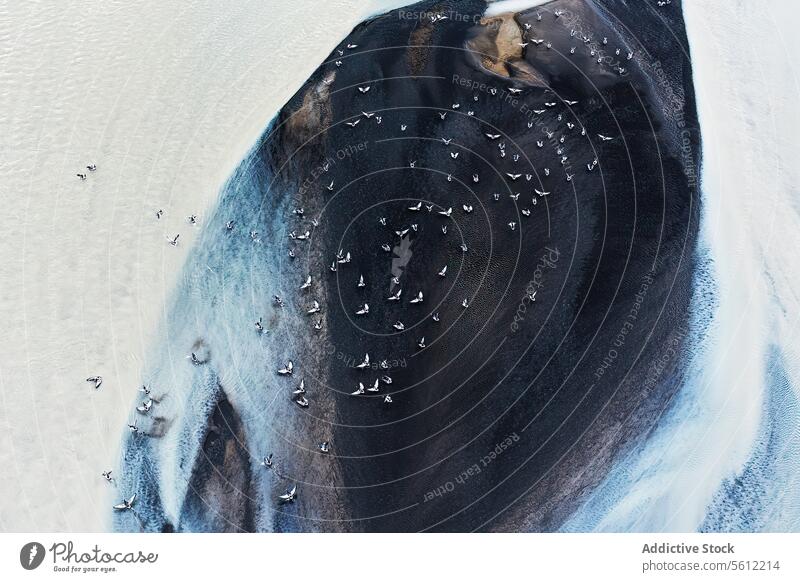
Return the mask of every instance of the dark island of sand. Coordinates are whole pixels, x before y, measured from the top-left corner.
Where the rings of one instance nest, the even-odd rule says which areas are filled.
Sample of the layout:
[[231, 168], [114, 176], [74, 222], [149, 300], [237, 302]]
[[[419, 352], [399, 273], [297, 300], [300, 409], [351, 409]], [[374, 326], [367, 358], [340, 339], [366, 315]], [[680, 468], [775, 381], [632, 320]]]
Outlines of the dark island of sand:
[[[132, 510], [115, 512], [115, 529], [126, 531], [557, 531], [625, 453], [645, 440], [681, 385], [683, 359], [663, 354], [681, 352], [688, 323], [699, 209], [695, 175], [700, 149], [687, 44], [677, 1], [669, 11], [619, 0], [559, 0], [523, 12], [484, 17], [484, 1], [424, 2], [372, 18], [356, 27], [282, 110], [229, 181], [189, 263], [143, 377], [155, 401], [125, 441], [118, 485], [121, 495], [138, 494]], [[295, 499], [279, 499], [295, 487]]]

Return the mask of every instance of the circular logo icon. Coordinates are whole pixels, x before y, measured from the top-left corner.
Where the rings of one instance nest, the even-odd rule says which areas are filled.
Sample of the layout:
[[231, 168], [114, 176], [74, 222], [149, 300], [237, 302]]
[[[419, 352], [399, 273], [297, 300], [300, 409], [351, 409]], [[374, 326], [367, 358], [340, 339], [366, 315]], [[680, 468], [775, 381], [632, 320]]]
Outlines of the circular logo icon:
[[29, 542], [23, 546], [20, 552], [20, 562], [23, 568], [27, 570], [33, 570], [40, 566], [45, 557], [45, 548], [41, 543], [35, 542]]

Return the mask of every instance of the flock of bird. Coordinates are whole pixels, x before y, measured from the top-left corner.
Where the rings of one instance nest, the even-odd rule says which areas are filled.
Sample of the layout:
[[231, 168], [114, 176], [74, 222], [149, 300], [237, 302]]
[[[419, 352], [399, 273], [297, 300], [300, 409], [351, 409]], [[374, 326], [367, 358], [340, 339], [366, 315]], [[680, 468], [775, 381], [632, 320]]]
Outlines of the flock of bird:
[[[527, 130], [536, 132], [535, 147], [545, 155], [552, 150], [553, 165], [543, 166], [540, 171], [523, 169], [523, 150], [515, 146], [508, 146], [502, 133], [485, 129], [474, 111], [479, 105], [479, 94], [474, 94], [469, 107], [463, 107], [467, 117], [476, 119], [481, 136], [496, 148], [497, 163], [493, 170], [499, 173], [510, 194], [509, 216], [505, 225], [513, 233], [531, 215], [539, 200], [550, 195], [558, 187], [554, 181], [559, 167], [565, 183], [571, 183], [574, 177], [569, 149], [570, 142], [577, 139], [589, 140], [592, 151], [598, 152], [598, 145], [615, 139], [606, 133], [594, 133], [598, 141], [592, 143], [589, 131], [579, 120], [573, 109], [579, 102], [558, 96], [552, 90], [521, 87], [508, 87], [508, 92], [523, 99], [544, 93], [544, 100], [530, 110], [540, 119], [527, 121]], [[393, 225], [385, 215], [377, 218], [385, 239], [379, 242], [381, 251], [389, 255], [405, 240], [418, 234], [433, 220], [442, 237], [447, 237], [451, 225], [459, 214], [467, 221], [475, 208], [467, 202], [438, 205], [424, 200], [418, 200], [401, 208], [402, 222]], [[323, 327], [323, 304], [313, 295], [319, 278], [333, 274], [341, 278], [355, 261], [351, 252], [339, 249], [330, 262], [319, 266], [317, 273], [307, 272], [298, 278], [297, 291], [300, 301], [300, 314], [309, 320], [311, 330], [318, 333]], [[370, 297], [351, 307], [353, 316], [368, 319], [371, 305], [378, 301], [399, 306], [398, 312], [416, 309], [427, 301], [428, 290], [409, 286], [394, 272], [388, 282], [389, 292], [377, 298]], [[387, 359], [379, 359], [375, 365], [367, 352], [362, 361], [353, 367], [361, 377], [355, 380], [350, 397], [378, 396], [386, 404], [392, 404], [392, 394], [382, 391], [393, 385]], [[379, 97], [370, 84], [355, 87], [354, 96], [361, 112], [342, 122], [353, 132], [363, 132], [368, 123], [380, 125], [391, 113], [380, 115], [369, 111], [370, 100]], [[291, 213], [300, 225], [289, 233], [288, 257], [293, 260], [297, 255], [297, 245], [307, 244], [321, 219], [308, 217], [305, 207], [295, 207]], [[547, 50], [553, 46], [546, 38], [535, 38], [532, 24], [523, 24], [521, 47], [532, 45]], [[437, 137], [454, 165], [460, 163], [462, 151], [454, 136], [440, 136]], [[311, 406], [303, 379], [291, 391], [291, 399], [300, 409]], [[434, 116], [442, 123], [450, 115], [462, 114], [462, 103], [446, 103]], [[147, 387], [141, 387], [147, 398], [137, 407], [138, 414], [147, 415], [157, 403]], [[295, 363], [290, 359], [275, 370], [278, 376], [288, 379], [296, 377]], [[352, 282], [358, 293], [368, 294], [368, 282], [362, 273], [352, 273]], [[281, 503], [293, 502], [297, 497], [297, 486], [293, 485], [276, 499]], [[386, 325], [395, 332], [403, 333], [407, 326], [401, 315]], [[132, 510], [136, 499], [135, 494], [112, 507], [118, 511]], [[448, 278], [448, 264], [443, 264], [430, 274], [435, 281]], [[480, 184], [483, 178], [479, 170], [470, 169], [464, 183]], [[593, 172], [600, 163], [598, 157], [581, 161], [587, 172]], [[271, 453], [260, 462], [265, 469], [277, 472], [273, 457]], [[322, 184], [322, 195], [335, 190], [336, 178]], [[454, 243], [461, 253], [469, 253], [468, 242], [462, 238]], [[269, 333], [260, 317], [254, 324], [257, 334]], [[325, 455], [331, 451], [331, 442], [323, 441], [316, 446]], [[276, 294], [272, 299], [276, 308], [283, 309], [288, 303]], [[589, 45], [591, 38], [573, 30], [568, 33]], [[339, 56], [357, 48], [356, 44], [350, 43], [337, 51]], [[418, 349], [423, 350], [428, 346], [423, 335], [414, 341]], [[187, 356], [193, 365], [205, 364], [194, 352]], [[87, 377], [97, 390], [102, 383], [102, 376]], [[428, 314], [433, 324], [441, 322], [441, 314], [437, 311]], [[134, 435], [142, 434], [135, 419], [128, 427]], [[253, 243], [260, 243], [259, 232], [251, 230], [248, 235]], [[230, 219], [225, 225], [226, 231], [233, 232], [237, 224]], [[446, 172], [446, 182], [453, 182], [456, 168]], [[472, 299], [464, 296], [460, 309], [468, 309]], [[490, 200], [499, 203], [504, 196], [494, 191]], [[175, 247], [181, 234], [177, 234], [167, 241]], [[401, 134], [408, 129], [408, 123], [397, 123]], [[199, 223], [196, 214], [187, 218], [191, 225]], [[417, 168], [417, 160], [407, 160], [408, 168]], [[338, 68], [344, 65], [343, 59], [336, 59], [333, 64]], [[489, 99], [497, 95], [497, 89], [489, 88]], [[102, 476], [113, 483], [110, 470]], [[331, 84], [335, 76], [327, 76], [323, 82]], [[157, 220], [163, 217], [163, 209], [155, 212]], [[633, 59], [633, 51], [626, 51], [627, 60]], [[366, 374], [379, 368], [377, 377]], [[625, 69], [619, 65], [617, 72], [624, 75]], [[433, 23], [448, 19], [440, 15]], [[91, 165], [86, 168], [93, 173], [97, 166]], [[587, 49], [592, 57], [596, 49]], [[576, 48], [571, 46], [570, 53], [574, 55]], [[555, 19], [563, 15], [556, 10]], [[311, 227], [302, 226], [307, 219]], [[77, 174], [83, 180], [86, 174]]]

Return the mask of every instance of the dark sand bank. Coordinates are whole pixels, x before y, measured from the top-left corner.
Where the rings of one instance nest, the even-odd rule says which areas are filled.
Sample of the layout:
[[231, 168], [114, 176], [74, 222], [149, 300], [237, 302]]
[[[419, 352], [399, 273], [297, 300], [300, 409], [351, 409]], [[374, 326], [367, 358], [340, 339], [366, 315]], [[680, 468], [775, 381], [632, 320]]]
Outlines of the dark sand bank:
[[[237, 260], [269, 266], [268, 279], [241, 278], [242, 297], [255, 288], [272, 335], [264, 359], [231, 358], [248, 371], [247, 398], [226, 384], [231, 372], [212, 361], [206, 366], [220, 385], [206, 416], [209, 428], [192, 446], [200, 451], [186, 468], [189, 484], [175, 530], [419, 531], [556, 530], [584, 495], [604, 477], [619, 454], [643, 438], [680, 383], [682, 361], [675, 357], [652, 373], [666, 348], [680, 350], [687, 324], [699, 206], [693, 178], [700, 149], [685, 36], [679, 10], [657, 13], [640, 3], [559, 0], [530, 11], [482, 20], [484, 2], [425, 2], [361, 23], [287, 104], [221, 199], [214, 229], [234, 213], [256, 213], [266, 226], [257, 249], [242, 243], [232, 252]], [[153, 445], [134, 438], [127, 445], [125, 467], [135, 488], [157, 490], [140, 451]], [[311, 406], [304, 410], [282, 395], [267, 421], [255, 405], [305, 378]], [[145, 529], [163, 529], [167, 520], [157, 500], [144, 518]], [[274, 496], [294, 481], [301, 483], [297, 502], [279, 507]], [[275, 376], [276, 364], [291, 356], [298, 367], [291, 383]], [[368, 386], [385, 374], [393, 379], [376, 393], [351, 396], [360, 381]], [[198, 252], [214, 257], [224, 231], [207, 233]], [[354, 370], [367, 351], [374, 363], [387, 358], [391, 369]], [[277, 478], [257, 463], [271, 451], [281, 474]], [[210, 346], [214, 353], [239, 351], [230, 341]], [[309, 295], [297, 290], [308, 273], [315, 280]], [[329, 271], [340, 249], [352, 259]], [[333, 443], [328, 456], [315, 448], [320, 439]], [[305, 314], [313, 298], [321, 304], [321, 314]], [[390, 277], [400, 280], [401, 301], [386, 301], [398, 289]], [[523, 34], [545, 42], [518, 46]], [[280, 285], [286, 306], [271, 302]], [[439, 12], [451, 17], [434, 23], [426, 14]], [[309, 230], [309, 241], [290, 238]], [[408, 303], [421, 290], [424, 303]], [[369, 316], [355, 315], [368, 302]], [[132, 529], [122, 516], [118, 528]]]

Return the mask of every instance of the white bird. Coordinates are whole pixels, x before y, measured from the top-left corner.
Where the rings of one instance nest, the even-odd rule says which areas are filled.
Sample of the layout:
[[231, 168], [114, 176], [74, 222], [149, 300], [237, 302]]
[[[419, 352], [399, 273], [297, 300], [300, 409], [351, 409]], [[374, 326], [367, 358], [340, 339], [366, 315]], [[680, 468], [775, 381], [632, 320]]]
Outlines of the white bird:
[[296, 498], [296, 491], [297, 489], [295, 484], [292, 489], [288, 490], [283, 494], [278, 497], [282, 503], [293, 502]]
[[376, 379], [371, 387], [367, 388], [368, 393], [369, 392], [378, 392], [379, 390], [379, 379]]
[[445, 277], [447, 270], [447, 265], [446, 265], [438, 272], [438, 276], [443, 277]]
[[293, 391], [293, 396], [298, 396], [306, 393], [305, 387], [304, 384], [304, 378], [297, 389]]
[[423, 301], [423, 292], [419, 291], [417, 296], [409, 301], [411, 304], [415, 304], [422, 303]]
[[99, 376], [93, 376], [86, 378], [86, 381], [94, 384], [94, 388], [97, 389], [102, 385], [103, 381], [103, 380], [102, 376], [97, 375]]
[[370, 118], [374, 116], [374, 113], [370, 113], [362, 111], [362, 115], [369, 119]]
[[545, 196], [550, 194], [551, 193], [547, 191], [543, 191], [536, 189], [534, 189], [536, 194], [539, 196]]
[[565, 100], [565, 103], [570, 106], [574, 105], [578, 103], [578, 101]]
[[452, 159], [457, 159], [459, 154], [459, 152], [451, 152], [450, 155]]
[[365, 303], [362, 308], [357, 311], [355, 315], [365, 315], [369, 313], [369, 304]]
[[479, 175], [477, 174], [473, 174], [472, 177], [472, 179], [474, 183], [478, 183], [479, 181]]
[[575, 174], [567, 174], [566, 176], [566, 180], [567, 182], [571, 182], [574, 175]]
[[276, 372], [280, 375], [292, 375], [293, 373], [293, 363], [290, 359], [285, 365], [285, 366], [281, 368]]
[[364, 369], [370, 366], [370, 360], [369, 355], [367, 352], [362, 362], [355, 367], [358, 369]]
[[543, 43], [544, 41], [544, 39], [531, 39], [531, 43], [532, 41], [535, 45], [539, 45]]
[[347, 126], [354, 127], [360, 123], [361, 119], [362, 118], [359, 118], [354, 121], [350, 122], [345, 122]]
[[514, 231], [516, 227], [516, 222], [512, 222], [514, 221], [510, 222], [509, 221], [508, 225], [510, 229], [510, 230]]
[[421, 201], [416, 204], [416, 205], [408, 207], [408, 210], [413, 211], [417, 211], [421, 210], [422, 204], [422, 202]]
[[442, 112], [444, 113], [439, 113], [440, 119], [444, 120], [447, 114], [447, 112]]
[[509, 88], [508, 91], [512, 94], [520, 94], [522, 90], [520, 89], [513, 88]]
[[495, 134], [485, 133], [486, 137], [493, 141], [501, 137], [501, 135], [499, 134]]
[[602, 141], [609, 141], [613, 139], [614, 138], [610, 137], [600, 134], [598, 134], [598, 136], [601, 140]]
[[361, 288], [365, 287], [365, 282], [363, 276], [364, 275], [360, 275], [358, 285], [357, 283], [357, 287]]
[[145, 413], [149, 412], [151, 408], [153, 403], [153, 399], [147, 399], [149, 400], [143, 402], [140, 406], [137, 406], [137, 411], [144, 414]]
[[435, 313], [434, 313], [432, 317], [433, 321], [438, 322], [440, 321], [439, 313], [437, 312]]
[[425, 341], [425, 337], [422, 337], [418, 344], [417, 344], [420, 349], [424, 349], [426, 346]]
[[447, 225], [442, 225], [441, 228], [442, 234], [447, 234]]
[[391, 396], [387, 394], [387, 395], [384, 396], [384, 403], [391, 403], [393, 402]]
[[529, 43], [530, 42], [521, 42], [517, 44], [523, 48], [527, 47]]
[[168, 238], [167, 239], [169, 243], [173, 246], [177, 246], [180, 234], [176, 234], [172, 239]]
[[312, 283], [312, 276], [308, 275], [305, 281], [300, 287], [301, 290], [304, 290], [310, 288]]
[[468, 250], [467, 244], [463, 243], [460, 245], [462, 252], [467, 252]]
[[405, 328], [404, 324], [400, 321], [399, 320], [393, 324], [393, 327], [398, 330], [401, 331], [405, 329]]
[[320, 311], [320, 305], [317, 300], [313, 301], [312, 306], [308, 309], [306, 313], [310, 315], [317, 313]]
[[333, 191], [334, 187], [334, 181], [332, 180], [330, 184], [327, 187], [327, 188], [329, 191]]
[[359, 92], [363, 94], [365, 94], [370, 90], [371, 86], [365, 86], [363, 87], [358, 87]]
[[261, 463], [260, 462], [261, 465], [266, 467], [267, 468], [271, 468], [273, 465], [272, 459], [273, 455], [269, 454], [268, 456], [264, 457]]
[[296, 400], [295, 401], [296, 404], [302, 408], [306, 408], [310, 405], [308, 401], [305, 397], [302, 396]]
[[113, 482], [112, 471], [104, 471], [103, 470], [102, 475], [106, 480], [108, 482]]
[[329, 453], [330, 449], [330, 443], [327, 441], [323, 441], [318, 444], [318, 447], [321, 452], [325, 454]]
[[470, 205], [463, 205], [462, 207], [465, 213], [469, 214], [470, 213], [473, 211], [473, 207]]
[[113, 509], [120, 511], [131, 510], [136, 498], [136, 493], [129, 498], [130, 499], [124, 500], [120, 503], [113, 506]]
[[463, 308], [467, 308], [469, 304], [467, 299], [465, 298], [462, 302], [462, 304], [461, 304]]
[[451, 143], [452, 139], [452, 138], [447, 139], [445, 138], [441, 138], [442, 141], [445, 145], [449, 145]]
[[400, 128], [402, 132], [405, 132], [407, 128], [407, 125], [405, 124], [401, 124]]
[[361, 395], [365, 393], [365, 387], [363, 383], [359, 382], [358, 387], [358, 389], [352, 392], [351, 391], [351, 395]]
[[452, 213], [452, 207], [447, 208], [449, 209], [443, 211], [439, 211], [438, 214], [446, 217], [450, 217]]
[[512, 181], [516, 181], [518, 179], [522, 176], [522, 174], [518, 174], [506, 173], [506, 174]]
[[402, 291], [402, 289], [398, 289], [396, 293], [392, 295], [387, 298], [388, 301], [399, 301]]

